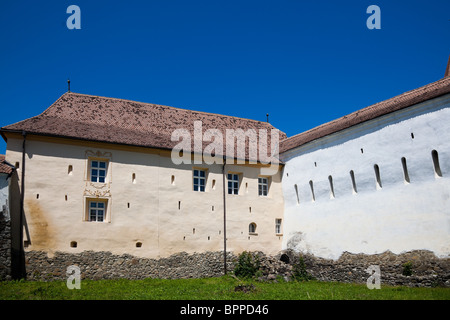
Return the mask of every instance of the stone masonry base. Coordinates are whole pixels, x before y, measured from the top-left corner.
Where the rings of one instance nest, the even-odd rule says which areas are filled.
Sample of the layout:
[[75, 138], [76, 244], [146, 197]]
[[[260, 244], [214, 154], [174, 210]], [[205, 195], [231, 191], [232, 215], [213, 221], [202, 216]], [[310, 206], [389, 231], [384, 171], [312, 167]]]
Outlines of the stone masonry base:
[[[287, 250], [282, 252], [275, 256], [268, 256], [260, 252], [251, 253], [259, 257], [260, 263], [259, 280], [264, 281], [292, 280], [294, 267], [300, 263], [300, 256], [303, 261], [306, 272], [317, 280], [322, 281], [334, 281], [354, 283], [365, 283], [370, 275], [366, 270], [371, 265], [379, 266], [381, 285], [395, 285], [428, 287], [439, 286], [450, 287], [450, 258], [440, 259], [430, 252], [422, 250], [412, 251], [397, 255], [388, 251], [380, 254], [370, 255], [345, 253], [337, 260], [329, 260]], [[142, 258], [129, 255], [114, 255], [109, 252], [101, 252], [87, 251], [75, 254], [56, 252], [50, 259], [44, 251], [28, 251], [26, 255], [27, 280], [66, 280], [68, 276], [66, 272], [67, 268], [72, 265], [79, 266], [81, 273], [81, 279], [113, 279], [124, 278], [129, 279], [162, 278], [170, 279], [179, 278], [190, 278], [215, 277], [224, 275], [223, 252], [209, 252], [189, 254], [185, 253], [178, 253], [166, 258], [156, 259]], [[227, 271], [232, 274], [238, 256], [227, 252]]]

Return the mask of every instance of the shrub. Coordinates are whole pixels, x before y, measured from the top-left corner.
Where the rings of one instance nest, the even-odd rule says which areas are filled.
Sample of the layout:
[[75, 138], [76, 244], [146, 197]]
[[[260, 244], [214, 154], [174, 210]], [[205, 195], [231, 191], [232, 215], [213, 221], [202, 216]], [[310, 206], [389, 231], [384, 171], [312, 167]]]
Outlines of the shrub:
[[310, 275], [308, 273], [306, 269], [306, 265], [305, 265], [303, 257], [300, 255], [298, 263], [294, 263], [293, 266], [293, 276], [294, 280], [301, 281], [307, 281], [315, 279]]
[[405, 276], [411, 276], [412, 274], [412, 263], [413, 262], [409, 261], [405, 263], [404, 262], [403, 267], [402, 274]]
[[258, 256], [254, 256], [250, 253], [245, 251], [239, 255], [237, 263], [234, 270], [234, 274], [238, 277], [245, 278], [251, 278], [257, 276], [258, 273], [260, 268], [260, 262]]

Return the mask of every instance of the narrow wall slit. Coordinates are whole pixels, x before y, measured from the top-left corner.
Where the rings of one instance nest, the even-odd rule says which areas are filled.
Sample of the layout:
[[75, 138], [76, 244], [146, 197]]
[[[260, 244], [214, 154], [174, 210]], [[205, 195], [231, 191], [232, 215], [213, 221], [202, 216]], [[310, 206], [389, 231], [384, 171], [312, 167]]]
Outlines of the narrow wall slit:
[[433, 150], [432, 153], [432, 157], [434, 169], [435, 175], [437, 177], [442, 177], [442, 174], [439, 162], [439, 158], [438, 153], [436, 150]]
[[315, 197], [314, 190], [313, 181], [311, 180], [310, 179], [309, 183], [311, 191], [312, 198], [312, 202], [315, 202]]
[[357, 189], [355, 177], [353, 169], [352, 171], [351, 169], [350, 174], [352, 185], [352, 190], [353, 194], [357, 194]]
[[379, 167], [376, 163], [374, 166], [375, 175], [376, 179], [376, 185], [377, 189], [381, 189], [382, 187], [380, 172]]
[[297, 184], [295, 184], [294, 187], [296, 195], [297, 206], [298, 204], [299, 206], [299, 197]]
[[404, 157], [402, 157], [401, 160], [403, 170], [404, 178], [404, 182], [408, 184], [409, 182], [410, 184], [410, 179], [407, 167], [406, 158]]
[[333, 179], [331, 175], [328, 178], [330, 186], [330, 198], [333, 199], [335, 198], [335, 194], [334, 190]]

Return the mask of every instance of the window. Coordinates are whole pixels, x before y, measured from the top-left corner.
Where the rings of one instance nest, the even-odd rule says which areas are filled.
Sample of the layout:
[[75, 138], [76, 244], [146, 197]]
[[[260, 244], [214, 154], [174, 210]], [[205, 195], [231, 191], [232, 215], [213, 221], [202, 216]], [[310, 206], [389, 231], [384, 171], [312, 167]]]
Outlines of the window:
[[280, 234], [282, 233], [281, 228], [282, 219], [275, 219], [275, 232], [276, 234]]
[[294, 187], [296, 195], [297, 205], [299, 205], [299, 197], [297, 184], [295, 184]]
[[253, 222], [249, 224], [249, 233], [252, 234], [256, 233], [256, 224]]
[[269, 178], [265, 177], [259, 177], [258, 180], [258, 195], [261, 196], [267, 196], [268, 194], [268, 186]]
[[206, 178], [206, 171], [204, 170], [194, 169], [193, 176], [193, 187], [194, 191], [203, 192], [205, 192]]
[[227, 175], [228, 179], [228, 194], [233, 194], [237, 195], [239, 190], [239, 174], [229, 174]]
[[102, 222], [105, 220], [106, 210], [106, 202], [102, 201], [89, 201], [89, 209], [88, 221]]
[[107, 168], [107, 161], [91, 160], [91, 182], [105, 183]]

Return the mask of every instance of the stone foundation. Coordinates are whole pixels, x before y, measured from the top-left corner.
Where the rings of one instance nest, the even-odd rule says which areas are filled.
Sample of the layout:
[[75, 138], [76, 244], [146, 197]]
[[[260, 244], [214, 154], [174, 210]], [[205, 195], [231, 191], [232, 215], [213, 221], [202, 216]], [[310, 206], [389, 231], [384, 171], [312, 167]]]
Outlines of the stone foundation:
[[439, 286], [450, 287], [450, 258], [438, 258], [432, 252], [424, 250], [416, 250], [397, 255], [389, 251], [379, 254], [368, 255], [366, 254], [354, 254], [346, 252], [337, 260], [331, 260], [320, 258], [307, 254], [299, 254], [292, 251], [288, 251], [284, 252], [284, 259], [289, 259], [291, 265], [297, 263], [302, 256], [308, 274], [320, 281], [335, 281], [353, 283], [366, 283], [370, 275], [366, 270], [371, 265], [379, 266], [380, 270], [380, 274], [381, 286], [386, 285], [424, 287], [430, 287]]
[[0, 280], [11, 280], [11, 225], [10, 221], [6, 215], [0, 210]]
[[[334, 281], [365, 284], [370, 275], [366, 270], [370, 265], [376, 265], [380, 267], [381, 275], [381, 285], [395, 285], [429, 287], [438, 286], [450, 287], [450, 258], [443, 259], [437, 258], [432, 252], [420, 250], [397, 255], [388, 251], [381, 254], [370, 255], [345, 253], [337, 260], [329, 260], [290, 251], [281, 252], [276, 256], [268, 256], [259, 251], [252, 254], [259, 256], [260, 264], [259, 280], [266, 281], [283, 279], [289, 281], [293, 279], [293, 271], [302, 258], [307, 273], [318, 281]], [[68, 266], [73, 265], [80, 267], [81, 279], [112, 279], [125, 278], [129, 279], [162, 278], [168, 279], [214, 277], [223, 275], [223, 252], [209, 252], [189, 254], [185, 253], [175, 254], [167, 258], [155, 259], [140, 258], [129, 255], [114, 255], [109, 252], [98, 252], [88, 251], [77, 254], [73, 254], [57, 252], [50, 259], [45, 252], [35, 251], [26, 252], [26, 267], [28, 280], [67, 280], [66, 270]], [[227, 253], [227, 269], [231, 274], [238, 257], [232, 253]], [[411, 275], [403, 275], [407, 271], [411, 271]], [[405, 265], [410, 264], [409, 270]]]
[[[189, 254], [185, 253], [181, 253], [175, 254], [167, 258], [156, 259], [142, 258], [126, 254], [122, 255], [114, 255], [109, 252], [101, 252], [87, 251], [77, 254], [56, 252], [53, 257], [49, 258], [45, 252], [39, 251], [26, 252], [26, 267], [28, 280], [67, 280], [66, 270], [68, 266], [75, 265], [79, 267], [81, 272], [81, 279], [116, 279], [120, 278], [133, 279], [156, 278], [172, 279], [179, 278], [197, 278], [222, 276], [224, 267], [223, 256], [223, 252], [209, 252]], [[234, 257], [232, 254], [227, 254], [227, 268], [232, 270]]]

